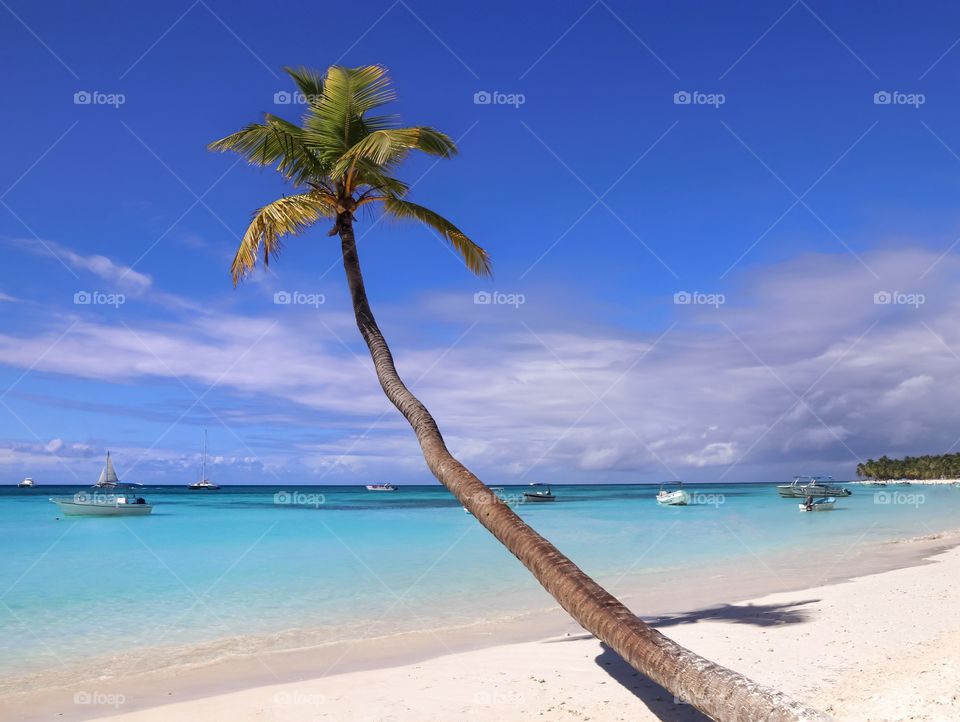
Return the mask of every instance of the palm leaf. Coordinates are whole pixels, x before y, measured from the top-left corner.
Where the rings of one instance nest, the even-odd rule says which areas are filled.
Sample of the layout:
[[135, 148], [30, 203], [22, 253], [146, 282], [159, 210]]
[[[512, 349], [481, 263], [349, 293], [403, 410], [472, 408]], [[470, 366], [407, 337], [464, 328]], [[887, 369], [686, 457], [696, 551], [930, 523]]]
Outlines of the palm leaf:
[[379, 165], [400, 161], [410, 150], [419, 150], [428, 154], [448, 158], [456, 154], [457, 150], [455, 143], [448, 136], [433, 128], [423, 126], [419, 127], [381, 129], [367, 134], [344, 153], [333, 167], [330, 175], [334, 178], [340, 178], [350, 170], [359, 158], [366, 158]]
[[467, 267], [475, 274], [482, 277], [488, 277], [492, 275], [491, 263], [489, 256], [485, 250], [470, 239], [452, 223], [438, 214], [427, 208], [395, 197], [385, 197], [383, 201], [385, 210], [389, 215], [401, 219], [414, 219], [436, 230], [457, 252], [463, 259]]
[[299, 235], [321, 218], [336, 215], [336, 210], [329, 197], [322, 193], [314, 191], [309, 193], [283, 197], [259, 209], [254, 215], [241, 241], [231, 267], [233, 279], [235, 285], [255, 267], [258, 254], [262, 252], [264, 267], [268, 266], [271, 257], [276, 258], [281, 248], [281, 238], [286, 235]]
[[208, 146], [210, 150], [222, 152], [232, 151], [242, 156], [251, 164], [261, 166], [273, 166], [286, 178], [296, 184], [303, 184], [308, 178], [327, 175], [326, 167], [317, 155], [303, 143], [303, 130], [296, 125], [276, 116], [265, 114], [265, 122], [261, 124], [254, 123], [222, 139], [215, 141]]

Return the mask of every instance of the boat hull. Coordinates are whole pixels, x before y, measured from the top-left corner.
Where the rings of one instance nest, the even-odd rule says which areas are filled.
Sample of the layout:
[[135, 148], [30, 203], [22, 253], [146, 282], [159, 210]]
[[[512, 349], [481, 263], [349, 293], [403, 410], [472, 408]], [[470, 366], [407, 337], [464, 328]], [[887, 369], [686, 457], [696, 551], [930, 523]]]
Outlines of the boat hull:
[[150, 514], [154, 508], [149, 504], [98, 504], [80, 503], [73, 501], [51, 499], [65, 516], [140, 516]]
[[662, 505], [679, 506], [689, 505], [690, 498], [688, 492], [681, 490], [677, 491], [671, 492], [663, 492], [657, 495], [657, 502]]
[[541, 495], [529, 493], [524, 493], [524, 498], [525, 502], [554, 502], [556, 499], [556, 497], [552, 495]]
[[811, 496], [815, 498], [838, 497], [845, 497], [853, 494], [849, 490], [841, 488], [834, 488], [817, 485], [809, 486], [782, 485], [777, 487], [780, 496], [786, 498], [804, 498]]

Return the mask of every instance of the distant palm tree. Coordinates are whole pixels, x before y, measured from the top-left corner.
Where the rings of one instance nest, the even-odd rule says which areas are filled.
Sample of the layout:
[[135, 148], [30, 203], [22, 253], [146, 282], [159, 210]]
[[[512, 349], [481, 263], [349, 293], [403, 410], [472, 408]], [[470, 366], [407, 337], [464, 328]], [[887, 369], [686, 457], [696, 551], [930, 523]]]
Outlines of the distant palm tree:
[[300, 126], [267, 113], [263, 123], [255, 123], [210, 145], [211, 150], [236, 152], [254, 165], [273, 166], [297, 193], [278, 199], [256, 211], [231, 265], [235, 284], [254, 268], [259, 255], [265, 265], [279, 253], [281, 237], [301, 234], [322, 218], [333, 219], [329, 235], [338, 235], [358, 329], [367, 344], [383, 391], [413, 427], [429, 469], [478, 520], [517, 557], [580, 624], [610, 646], [640, 672], [718, 720], [771, 720], [826, 719], [777, 692], [762, 688], [741, 675], [699, 657], [649, 627], [526, 524], [448, 451], [434, 418], [407, 388], [395, 368], [392, 355], [367, 300], [354, 234], [355, 211], [366, 205], [378, 203], [389, 216], [420, 221], [437, 231], [460, 254], [469, 269], [482, 277], [490, 274], [489, 255], [449, 221], [433, 211], [407, 200], [408, 185], [393, 175], [411, 150], [449, 159], [456, 152], [454, 141], [431, 127], [398, 127], [394, 116], [372, 113], [396, 98], [384, 68], [375, 65], [351, 69], [333, 66], [323, 75], [305, 68], [286, 68], [306, 100], [306, 112]]

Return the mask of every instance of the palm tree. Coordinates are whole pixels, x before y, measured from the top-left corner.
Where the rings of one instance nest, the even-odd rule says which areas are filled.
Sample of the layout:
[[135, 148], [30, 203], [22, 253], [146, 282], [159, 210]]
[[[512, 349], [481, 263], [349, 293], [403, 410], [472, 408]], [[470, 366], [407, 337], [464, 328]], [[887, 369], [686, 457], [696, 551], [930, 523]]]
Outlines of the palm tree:
[[368, 303], [354, 233], [356, 210], [377, 203], [386, 215], [425, 223], [449, 242], [471, 271], [481, 276], [490, 275], [490, 256], [446, 218], [407, 199], [408, 185], [394, 176], [402, 160], [414, 150], [447, 159], [456, 153], [455, 143], [446, 135], [428, 126], [399, 127], [393, 116], [375, 112], [396, 98], [385, 69], [376, 65], [349, 69], [333, 65], [324, 76], [307, 68], [286, 69], [308, 102], [301, 126], [271, 115], [209, 145], [212, 150], [237, 152], [253, 165], [274, 167], [297, 191], [257, 210], [241, 242], [232, 265], [234, 285], [255, 267], [258, 256], [266, 266], [278, 254], [282, 237], [301, 234], [324, 217], [334, 221], [328, 235], [339, 235], [343, 264], [359, 330], [367, 345], [384, 393], [413, 427], [429, 469], [473, 515], [525, 565], [549, 593], [585, 628], [609, 645], [640, 672], [714, 718], [725, 720], [772, 720], [825, 719], [822, 715], [686, 650], [648, 626], [525, 523], [449, 452], [433, 416], [404, 384]]

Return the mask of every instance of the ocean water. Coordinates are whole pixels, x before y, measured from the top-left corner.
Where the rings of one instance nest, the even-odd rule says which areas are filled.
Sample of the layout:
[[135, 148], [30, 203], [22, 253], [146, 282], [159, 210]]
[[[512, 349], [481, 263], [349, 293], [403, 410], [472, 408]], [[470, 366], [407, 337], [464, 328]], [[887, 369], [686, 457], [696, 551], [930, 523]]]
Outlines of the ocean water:
[[[242, 651], [246, 640], [277, 648], [501, 619], [555, 605], [521, 566], [440, 486], [407, 486], [394, 493], [373, 493], [359, 487], [225, 487], [219, 492], [189, 492], [185, 488], [144, 487], [142, 493], [156, 507], [152, 516], [133, 518], [60, 517], [48, 497], [75, 493], [79, 488], [44, 486], [29, 490], [0, 487], [0, 677], [89, 663], [92, 669], [111, 660], [128, 672], [137, 671], [139, 662], [130, 651], [196, 648], [195, 656], [224, 653], [217, 641], [231, 638]], [[840, 551], [884, 541], [921, 536], [960, 527], [960, 488], [927, 486], [851, 487], [854, 495], [839, 500], [835, 512], [799, 514], [796, 500], [779, 499], [773, 484], [689, 485], [695, 504], [682, 508], [657, 506], [652, 486], [555, 486], [556, 503], [518, 505], [517, 512], [600, 582], [620, 589], [664, 582], [664, 570], [679, 570], [672, 583], [683, 579], [683, 567], [702, 570], [712, 565], [785, 564], [794, 552], [831, 549]], [[508, 495], [523, 489], [506, 487]]]

